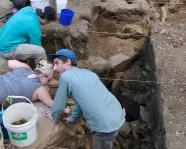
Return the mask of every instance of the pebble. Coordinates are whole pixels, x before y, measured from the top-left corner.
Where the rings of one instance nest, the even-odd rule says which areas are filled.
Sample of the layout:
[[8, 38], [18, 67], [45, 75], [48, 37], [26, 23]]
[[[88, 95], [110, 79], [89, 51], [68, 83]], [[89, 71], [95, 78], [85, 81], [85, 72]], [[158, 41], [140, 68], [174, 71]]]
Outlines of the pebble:
[[176, 135], [177, 137], [182, 139], [184, 136], [184, 132], [176, 132]]
[[168, 123], [171, 125], [174, 123], [171, 121]]
[[164, 28], [163, 30], [160, 31], [160, 34], [164, 34], [165, 32]]

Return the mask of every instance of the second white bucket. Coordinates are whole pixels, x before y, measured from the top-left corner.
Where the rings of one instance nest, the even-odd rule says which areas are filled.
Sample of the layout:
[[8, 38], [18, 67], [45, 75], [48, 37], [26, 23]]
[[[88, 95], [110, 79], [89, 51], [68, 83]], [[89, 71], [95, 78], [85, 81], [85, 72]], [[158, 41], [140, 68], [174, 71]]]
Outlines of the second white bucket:
[[[37, 138], [37, 130], [36, 126], [37, 118], [37, 111], [33, 104], [29, 101], [32, 104], [26, 103], [16, 103], [8, 107], [4, 112], [2, 117], [5, 128], [7, 129], [11, 144], [12, 144], [19, 147], [23, 147], [31, 145]], [[25, 119], [27, 121], [25, 124], [17, 125], [12, 125], [12, 123], [21, 119]], [[23, 97], [21, 98], [25, 98], [27, 97]]]
[[43, 13], [45, 8], [46, 7], [50, 5], [49, 0], [30, 0], [32, 8], [34, 8], [34, 10], [38, 9], [42, 9]]
[[67, 0], [56, 0], [56, 3], [57, 13], [61, 13], [61, 10], [66, 8], [67, 2]]

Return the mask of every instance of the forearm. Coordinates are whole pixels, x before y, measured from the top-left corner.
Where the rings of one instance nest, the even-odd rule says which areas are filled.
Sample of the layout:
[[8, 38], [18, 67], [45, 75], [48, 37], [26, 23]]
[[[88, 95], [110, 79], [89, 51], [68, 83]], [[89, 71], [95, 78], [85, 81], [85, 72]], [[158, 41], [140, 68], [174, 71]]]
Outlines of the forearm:
[[62, 114], [63, 113], [66, 106], [67, 98], [67, 85], [64, 81], [63, 83], [59, 83], [59, 86], [54, 99], [54, 102], [51, 109], [51, 115], [53, 119], [54, 122], [56, 123], [60, 118]]
[[23, 63], [17, 60], [8, 60], [8, 67], [13, 70], [14, 69], [23, 67], [24, 68], [30, 68], [31, 70], [30, 66], [29, 66], [25, 63]]
[[[53, 104], [53, 101], [46, 87], [44, 86], [42, 86], [35, 91], [37, 96], [36, 99], [38, 99], [43, 103], [49, 107], [51, 108]], [[34, 99], [34, 96], [33, 97]]]

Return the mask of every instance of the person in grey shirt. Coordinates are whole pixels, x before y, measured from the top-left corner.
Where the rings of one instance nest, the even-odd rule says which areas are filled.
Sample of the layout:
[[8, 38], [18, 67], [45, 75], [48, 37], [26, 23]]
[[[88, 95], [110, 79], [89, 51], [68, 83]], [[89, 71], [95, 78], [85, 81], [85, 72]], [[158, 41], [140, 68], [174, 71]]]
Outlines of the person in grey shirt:
[[17, 60], [9, 60], [8, 63], [9, 68], [12, 69], [11, 71], [6, 73], [2, 75], [0, 75], [0, 106], [7, 97], [8, 96], [24, 96], [33, 101], [38, 99], [42, 102], [49, 107], [51, 107], [53, 103], [53, 101], [46, 86], [48, 83], [53, 77], [53, 65], [48, 63], [44, 60], [41, 60], [34, 71], [28, 65]]

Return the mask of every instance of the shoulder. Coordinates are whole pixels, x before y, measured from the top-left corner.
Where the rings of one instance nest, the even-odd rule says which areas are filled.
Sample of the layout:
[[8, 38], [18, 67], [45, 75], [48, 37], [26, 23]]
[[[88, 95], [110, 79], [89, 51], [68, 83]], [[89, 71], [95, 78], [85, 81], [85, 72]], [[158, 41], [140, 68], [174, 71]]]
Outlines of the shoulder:
[[19, 9], [20, 13], [23, 12], [30, 12], [35, 13], [34, 9], [30, 6], [26, 6], [28, 7], [25, 7], [20, 10]]
[[60, 75], [59, 80], [62, 81], [66, 81], [66, 82], [70, 79], [70, 75], [69, 72], [64, 72], [64, 73]]

